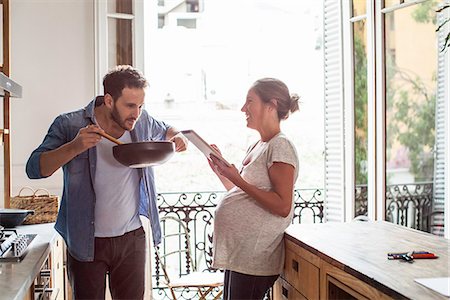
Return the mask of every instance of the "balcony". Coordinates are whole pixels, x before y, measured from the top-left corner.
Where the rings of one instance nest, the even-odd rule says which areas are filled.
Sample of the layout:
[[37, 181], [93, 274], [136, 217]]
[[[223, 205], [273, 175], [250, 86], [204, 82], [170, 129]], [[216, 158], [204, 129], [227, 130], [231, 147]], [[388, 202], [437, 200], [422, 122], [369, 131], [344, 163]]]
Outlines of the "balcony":
[[[212, 271], [212, 252], [214, 209], [225, 191], [207, 191], [205, 192], [163, 193], [159, 194], [157, 199], [160, 216], [174, 216], [184, 221], [191, 235], [191, 248], [193, 257], [197, 262], [197, 269], [207, 272]], [[416, 229], [431, 232], [432, 228], [431, 218], [432, 214], [433, 182], [411, 184], [389, 185], [386, 190], [386, 219], [391, 222]], [[294, 195], [294, 209], [293, 224], [308, 223], [324, 223], [324, 195], [322, 189], [296, 189]], [[152, 257], [152, 267], [153, 293], [154, 299], [171, 299], [170, 292], [165, 288], [163, 275], [159, 263], [156, 258]], [[367, 215], [367, 185], [359, 185], [355, 191], [356, 215]], [[186, 290], [179, 293], [179, 299], [192, 299], [196, 297], [196, 290]], [[186, 269], [186, 257], [179, 256], [177, 262], [182, 274], [189, 273], [190, 269]], [[164, 252], [165, 244], [160, 246]]]
[[[158, 195], [157, 201], [161, 217], [169, 215], [177, 217], [185, 222], [191, 236], [191, 248], [193, 257], [197, 260], [197, 270], [210, 271], [212, 262], [212, 250], [213, 230], [214, 210], [218, 202], [225, 191], [210, 191], [208, 192], [162, 193]], [[324, 210], [323, 195], [323, 191], [319, 189], [297, 189], [294, 194], [295, 202], [293, 223], [321, 223], [324, 219], [323, 208]], [[155, 299], [171, 299], [170, 292], [166, 289], [163, 282], [164, 278], [158, 260], [153, 257], [151, 262], [153, 281], [153, 295]], [[191, 291], [187, 289], [180, 293], [179, 299], [191, 299], [196, 297], [196, 290]], [[186, 257], [178, 257], [178, 264], [184, 274], [190, 272], [183, 267], [186, 265]], [[163, 250], [164, 252], [164, 244], [162, 244]]]
[[[443, 229], [433, 224], [434, 218], [443, 216], [443, 212], [439, 211], [433, 211], [433, 182], [422, 182], [416, 183], [394, 184], [386, 186], [386, 220], [393, 223], [419, 230], [439, 234], [443, 233]], [[362, 215], [367, 216], [367, 185], [357, 185], [355, 189], [355, 212], [356, 216]]]

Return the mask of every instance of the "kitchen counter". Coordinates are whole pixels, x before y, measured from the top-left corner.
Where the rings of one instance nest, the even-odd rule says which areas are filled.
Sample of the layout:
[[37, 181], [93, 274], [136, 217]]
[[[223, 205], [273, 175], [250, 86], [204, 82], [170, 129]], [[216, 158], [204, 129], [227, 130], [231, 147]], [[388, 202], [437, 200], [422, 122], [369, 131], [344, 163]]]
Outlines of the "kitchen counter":
[[[421, 299], [450, 299], [414, 281], [418, 278], [450, 277], [450, 241], [442, 237], [436, 236], [387, 222], [380, 221], [378, 222], [359, 222], [292, 225], [286, 230], [285, 237], [288, 248], [295, 249], [295, 255], [301, 255], [301, 261], [307, 260], [309, 265], [317, 268], [320, 279], [320, 286], [311, 298], [326, 299], [330, 296], [329, 279], [334, 280], [339, 277], [351, 291], [363, 286], [366, 291], [370, 290], [379, 295], [371, 297], [361, 288], [359, 293], [368, 298]], [[415, 259], [413, 263], [403, 262], [399, 260], [387, 260], [387, 252], [408, 252], [410, 251], [427, 251], [435, 253], [439, 258], [435, 259]], [[286, 272], [291, 272], [286, 261]]]
[[47, 223], [49, 224], [25, 225], [16, 227], [18, 234], [38, 234], [36, 236], [29, 246], [27, 254], [21, 262], [0, 262], [0, 300], [21, 300], [26, 297], [29, 289], [49, 254], [52, 246], [59, 234], [54, 229], [54, 223]]

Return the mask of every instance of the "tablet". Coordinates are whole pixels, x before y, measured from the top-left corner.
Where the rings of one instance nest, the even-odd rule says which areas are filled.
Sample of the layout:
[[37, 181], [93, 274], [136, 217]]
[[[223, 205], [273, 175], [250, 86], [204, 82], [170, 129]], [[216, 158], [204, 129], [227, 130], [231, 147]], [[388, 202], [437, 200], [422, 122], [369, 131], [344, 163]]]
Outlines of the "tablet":
[[211, 154], [215, 156], [220, 159], [223, 163], [230, 167], [232, 165], [226, 161], [218, 151], [217, 151], [213, 148], [205, 141], [193, 130], [184, 130], [180, 132], [202, 152], [209, 159]]

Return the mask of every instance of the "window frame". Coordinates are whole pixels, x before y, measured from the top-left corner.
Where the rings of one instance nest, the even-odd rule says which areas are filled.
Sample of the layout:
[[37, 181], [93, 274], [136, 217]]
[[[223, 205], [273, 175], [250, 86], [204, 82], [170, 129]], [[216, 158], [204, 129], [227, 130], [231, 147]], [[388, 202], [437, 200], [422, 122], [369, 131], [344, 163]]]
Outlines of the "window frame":
[[[367, 34], [367, 55], [368, 125], [368, 217], [372, 220], [385, 220], [386, 215], [386, 117], [385, 48], [384, 26], [386, 13], [428, 1], [429, 0], [420, 0], [398, 4], [383, 9], [384, 0], [366, 0], [366, 14], [352, 17], [353, 9], [351, 0], [342, 0], [343, 44], [344, 96], [344, 124], [345, 132], [344, 136], [345, 150], [345, 191], [344, 195], [345, 221], [353, 220], [355, 212], [355, 180], [354, 127], [355, 123], [354, 116], [354, 86], [353, 29], [353, 23], [365, 18]], [[445, 237], [450, 238], [450, 203], [446, 200], [444, 221], [445, 227]], [[450, 195], [448, 180], [450, 176], [450, 167], [446, 163], [445, 168], [446, 180], [445, 199], [449, 199]], [[445, 82], [445, 98], [449, 98], [450, 77], [449, 72], [444, 72], [446, 77]], [[448, 162], [450, 158], [450, 142], [447, 138], [445, 145], [445, 157]], [[446, 70], [450, 70], [450, 51], [447, 50], [445, 57]], [[450, 131], [450, 122], [448, 116], [445, 121], [445, 129], [448, 137]], [[445, 110], [445, 117], [450, 115], [450, 105], [447, 100]]]
[[[450, 167], [448, 163], [444, 167], [445, 180], [446, 184], [444, 194], [444, 199], [446, 199], [444, 206], [444, 236], [448, 239], [450, 239], [450, 177]], [[449, 100], [450, 96], [450, 48], [447, 49], [444, 55], [444, 64], [446, 72], [444, 72], [445, 76], [444, 83], [444, 98]], [[445, 130], [445, 136], [449, 137], [450, 133], [450, 105], [449, 101], [445, 101], [445, 109], [444, 107], [445, 115], [445, 122], [444, 126]], [[446, 138], [445, 141], [445, 161], [448, 162], [450, 161], [450, 139]], [[444, 13], [444, 17], [450, 18], [450, 9], [447, 9]], [[446, 28], [450, 31], [450, 24], [447, 22]], [[447, 3], [450, 3], [448, 0]]]
[[379, 167], [377, 163], [378, 152], [376, 146], [378, 141], [376, 132], [379, 130], [376, 125], [379, 106], [378, 108], [376, 96], [379, 94], [375, 89], [376, 76], [375, 55], [375, 29], [374, 22], [375, 16], [374, 12], [375, 4], [369, 0], [366, 1], [366, 14], [352, 17], [353, 9], [352, 0], [343, 0], [343, 17], [344, 77], [344, 87], [345, 93], [344, 97], [345, 113], [344, 121], [345, 125], [345, 141], [346, 149], [352, 149], [352, 151], [345, 151], [345, 186], [350, 187], [345, 189], [345, 220], [350, 221], [354, 219], [355, 215], [355, 156], [354, 152], [355, 142], [354, 125], [355, 127], [354, 113], [355, 109], [354, 104], [354, 67], [353, 46], [354, 42], [353, 35], [353, 24], [363, 19], [366, 19], [367, 44], [367, 68], [368, 132], [368, 180], [367, 184], [368, 188], [368, 217], [372, 220], [379, 220], [379, 204], [377, 200], [378, 182], [378, 175], [376, 171]]
[[94, 36], [95, 58], [94, 72], [96, 80], [95, 85], [95, 90], [96, 94], [103, 94], [103, 85], [102, 87], [103, 76], [109, 71], [108, 50], [108, 42], [109, 38], [108, 27], [108, 19], [125, 19], [132, 20], [132, 44], [133, 66], [143, 71], [144, 67], [144, 55], [145, 51], [144, 44], [144, 14], [146, 5], [144, 0], [132, 0], [133, 14], [113, 13], [108, 13], [108, 2], [115, 1], [117, 0], [96, 0], [94, 3], [94, 12], [95, 32]]

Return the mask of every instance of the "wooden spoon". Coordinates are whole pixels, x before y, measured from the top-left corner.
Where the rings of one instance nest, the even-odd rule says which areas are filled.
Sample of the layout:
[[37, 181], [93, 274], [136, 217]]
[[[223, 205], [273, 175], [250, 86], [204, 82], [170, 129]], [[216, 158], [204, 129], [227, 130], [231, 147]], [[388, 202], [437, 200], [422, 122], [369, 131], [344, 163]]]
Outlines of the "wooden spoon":
[[124, 143], [113, 137], [105, 132], [100, 132], [102, 133], [98, 133], [98, 134], [114, 143], [118, 144], [116, 145], [120, 145], [124, 144]]

